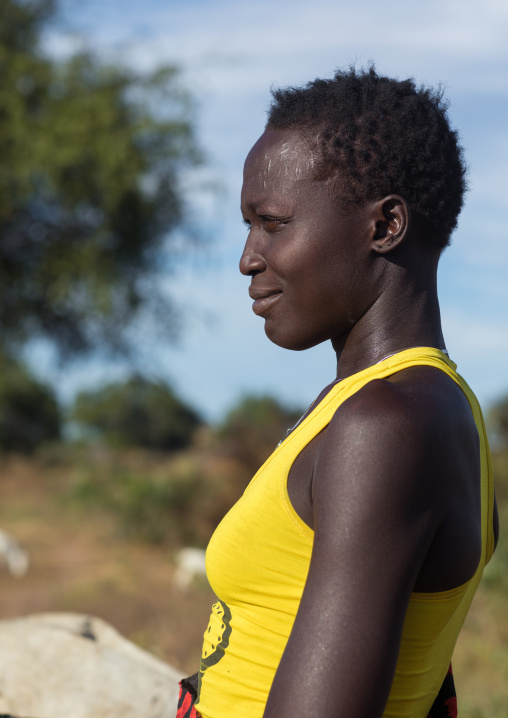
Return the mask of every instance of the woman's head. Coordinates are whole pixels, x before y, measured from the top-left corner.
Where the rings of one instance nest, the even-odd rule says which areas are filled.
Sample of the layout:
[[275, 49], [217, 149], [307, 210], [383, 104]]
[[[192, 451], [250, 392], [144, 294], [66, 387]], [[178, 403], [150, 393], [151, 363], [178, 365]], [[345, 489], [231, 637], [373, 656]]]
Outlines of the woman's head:
[[332, 79], [317, 79], [300, 88], [286, 88], [273, 91], [273, 101], [268, 114], [267, 129], [301, 131], [318, 149], [316, 179], [339, 175], [338, 192], [342, 204], [350, 206], [360, 206], [366, 201], [379, 199], [390, 194], [400, 195], [406, 200], [412, 210], [428, 221], [433, 229], [426, 235], [433, 246], [441, 249], [448, 245], [463, 203], [466, 169], [457, 133], [450, 128], [442, 90], [416, 86], [412, 79], [401, 81], [378, 75], [372, 67], [365, 71], [338, 71]]
[[391, 195], [353, 207], [345, 207], [336, 200], [338, 177], [315, 179], [316, 167], [321, 154], [299, 130], [275, 130], [268, 128], [251, 149], [245, 163], [241, 203], [244, 220], [250, 229], [240, 264], [241, 273], [252, 277], [250, 290], [254, 312], [265, 319], [265, 331], [272, 341], [282, 347], [299, 350], [305, 349], [327, 340], [346, 335], [374, 303], [387, 284], [394, 285], [386, 270], [396, 265], [376, 260], [404, 243], [410, 224], [410, 212], [403, 198]]

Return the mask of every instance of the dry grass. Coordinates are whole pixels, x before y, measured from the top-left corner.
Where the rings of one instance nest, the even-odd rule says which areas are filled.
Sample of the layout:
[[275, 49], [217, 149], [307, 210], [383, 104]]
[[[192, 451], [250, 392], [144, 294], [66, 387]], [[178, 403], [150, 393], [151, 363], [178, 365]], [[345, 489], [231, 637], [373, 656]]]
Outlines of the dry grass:
[[[28, 574], [20, 580], [12, 577], [0, 566], [0, 619], [44, 611], [71, 611], [96, 615], [110, 622], [124, 635], [186, 673], [196, 670], [200, 654], [202, 637], [214, 597], [206, 584], [192, 586], [184, 593], [174, 585], [173, 551], [170, 545], [149, 545], [129, 540], [120, 534], [114, 521], [107, 514], [77, 508], [61, 501], [62, 488], [69, 480], [69, 467], [15, 458], [3, 461], [0, 467], [0, 527], [12, 533], [30, 554], [31, 564]], [[477, 594], [459, 641], [454, 658], [454, 670], [459, 698], [460, 718], [506, 718], [508, 702], [508, 632], [504, 554], [502, 549], [488, 570], [489, 575]]]
[[14, 459], [1, 466], [0, 527], [13, 535], [30, 554], [31, 565], [25, 578], [13, 578], [4, 567], [0, 567], [0, 618], [7, 618], [45, 611], [71, 611], [99, 616], [114, 625], [121, 633], [175, 666], [190, 673], [195, 671], [200, 657], [202, 637], [214, 598], [210, 588], [204, 583], [192, 586], [184, 593], [173, 582], [173, 553], [169, 547], [148, 545], [128, 541], [120, 535], [115, 525], [104, 515], [63, 508], [61, 502], [55, 499], [65, 473], [62, 469], [50, 471], [27, 460]]
[[500, 554], [494, 556], [485, 577], [476, 595], [457, 644], [453, 661], [455, 680], [459, 700], [460, 718], [505, 718], [508, 714], [508, 624], [506, 618], [507, 604], [505, 586], [498, 581], [488, 581], [489, 575], [497, 573], [502, 559]]

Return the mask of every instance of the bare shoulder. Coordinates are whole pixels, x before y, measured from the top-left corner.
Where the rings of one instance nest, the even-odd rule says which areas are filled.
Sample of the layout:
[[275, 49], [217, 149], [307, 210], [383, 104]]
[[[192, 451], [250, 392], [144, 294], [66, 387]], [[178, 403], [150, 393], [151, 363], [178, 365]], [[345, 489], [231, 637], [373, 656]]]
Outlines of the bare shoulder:
[[407, 431], [418, 434], [422, 431], [441, 434], [452, 424], [456, 430], [459, 426], [466, 430], [476, 431], [473, 415], [467, 399], [460, 387], [447, 374], [433, 367], [421, 366], [405, 369], [385, 379], [377, 379], [368, 383], [343, 404], [337, 411], [331, 425], [333, 430], [344, 425], [350, 425], [351, 421], [363, 423], [401, 423], [406, 426]]
[[382, 535], [406, 536], [429, 549], [441, 526], [448, 522], [451, 508], [477, 504], [474, 493], [479, 473], [479, 444], [477, 431], [469, 404], [460, 387], [442, 371], [428, 367], [415, 367], [401, 372], [388, 379], [371, 381], [338, 408], [326, 432], [313, 480], [313, 499], [316, 532], [326, 534], [327, 540], [344, 540], [344, 531], [353, 531], [360, 541], [374, 541]]
[[469, 403], [461, 388], [445, 373], [435, 368], [422, 366], [406, 369], [386, 379], [377, 379], [368, 383], [339, 407], [330, 424], [327, 434], [326, 447], [332, 454], [339, 449], [341, 456], [361, 447], [363, 453], [380, 456], [395, 451], [394, 462], [409, 461], [423, 462], [427, 468], [434, 467], [434, 473], [449, 473], [449, 464], [461, 460], [465, 450], [473, 455], [478, 453], [479, 445], [477, 430]]

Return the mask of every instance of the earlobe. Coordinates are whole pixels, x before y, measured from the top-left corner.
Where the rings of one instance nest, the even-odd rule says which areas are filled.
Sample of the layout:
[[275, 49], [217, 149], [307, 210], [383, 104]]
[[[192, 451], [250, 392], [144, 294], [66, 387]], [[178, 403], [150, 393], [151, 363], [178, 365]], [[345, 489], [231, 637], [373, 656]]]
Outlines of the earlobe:
[[411, 211], [405, 199], [398, 195], [390, 195], [375, 203], [374, 208], [374, 234], [372, 242], [372, 250], [380, 254], [384, 254], [394, 250], [405, 240], [409, 233], [411, 222]]

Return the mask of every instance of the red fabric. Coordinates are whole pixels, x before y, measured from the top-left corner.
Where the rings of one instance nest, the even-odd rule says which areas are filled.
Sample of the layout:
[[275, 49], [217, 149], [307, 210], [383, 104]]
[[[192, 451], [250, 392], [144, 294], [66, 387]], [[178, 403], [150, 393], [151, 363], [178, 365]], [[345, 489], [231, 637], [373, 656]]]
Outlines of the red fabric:
[[201, 715], [198, 713], [193, 704], [193, 699], [191, 694], [180, 682], [180, 691], [178, 704], [178, 708], [176, 718], [201, 718]]
[[450, 664], [448, 671], [438, 695], [431, 709], [427, 718], [458, 718], [457, 700], [453, 677], [452, 665]]
[[[446, 718], [458, 718], [457, 696], [450, 696], [444, 703], [448, 712]], [[453, 679], [453, 674], [452, 665], [450, 664], [449, 668], [448, 673]]]
[[446, 706], [448, 711], [447, 718], [457, 718], [458, 716], [457, 699], [456, 697], [452, 697], [445, 702], [445, 706]]

